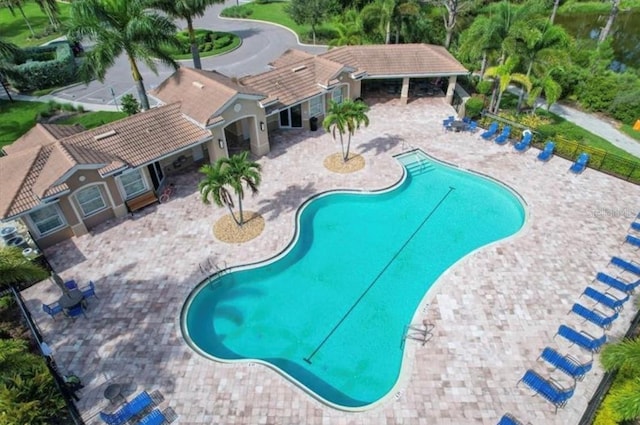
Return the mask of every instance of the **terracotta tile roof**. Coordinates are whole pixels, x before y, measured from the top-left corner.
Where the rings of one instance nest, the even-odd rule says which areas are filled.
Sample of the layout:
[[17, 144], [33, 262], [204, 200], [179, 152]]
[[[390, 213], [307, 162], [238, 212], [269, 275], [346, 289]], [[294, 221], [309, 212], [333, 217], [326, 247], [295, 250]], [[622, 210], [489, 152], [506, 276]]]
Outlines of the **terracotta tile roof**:
[[3, 149], [7, 155], [15, 153], [19, 151], [50, 144], [57, 140], [55, 136], [50, 132], [44, 124], [38, 123], [35, 126], [10, 145], [3, 147]]
[[392, 45], [378, 45], [348, 46], [332, 49], [319, 56], [354, 67], [359, 71], [366, 71], [367, 76], [438, 75], [463, 75], [469, 72], [442, 46], [423, 44], [396, 44]]
[[76, 134], [80, 133], [86, 130], [81, 124], [70, 125], [46, 124], [41, 125], [56, 139], [60, 139]]
[[299, 62], [305, 59], [308, 59], [314, 57], [314, 55], [300, 50], [294, 49], [287, 49], [282, 55], [272, 62], [268, 64], [274, 68], [288, 67], [295, 63]]
[[[59, 193], [67, 188], [64, 182], [64, 176], [79, 165], [97, 169], [103, 175], [126, 166], [134, 168], [143, 165], [156, 159], [192, 145], [211, 136], [210, 132], [197, 126], [183, 116], [180, 109], [180, 104], [176, 103], [153, 109], [106, 125], [45, 144], [44, 142], [31, 148], [19, 149], [0, 159], [0, 181], [4, 182], [0, 199], [0, 218], [10, 217], [24, 212], [40, 204], [42, 198]], [[42, 129], [34, 129], [30, 130], [40, 135]]]
[[327, 59], [314, 56], [258, 75], [241, 78], [241, 83], [254, 88], [262, 92], [268, 93], [269, 97], [263, 102], [264, 104], [276, 101], [283, 106], [293, 104], [322, 93], [325, 87], [337, 81], [336, 78], [341, 71], [345, 69], [344, 65]]
[[181, 66], [177, 71], [159, 85], [151, 94], [165, 103], [182, 102], [182, 112], [204, 126], [208, 124], [230, 102], [238, 95], [244, 95], [254, 97], [258, 100], [266, 97], [263, 93], [256, 91], [249, 87], [240, 85], [233, 80], [219, 73], [194, 69]]

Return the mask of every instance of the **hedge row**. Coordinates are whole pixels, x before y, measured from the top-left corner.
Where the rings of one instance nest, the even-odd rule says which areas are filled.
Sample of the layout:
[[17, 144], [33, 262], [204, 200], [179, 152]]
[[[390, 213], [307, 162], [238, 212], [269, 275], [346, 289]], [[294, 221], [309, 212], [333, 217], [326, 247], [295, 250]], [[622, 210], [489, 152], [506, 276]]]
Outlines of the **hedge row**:
[[27, 48], [20, 51], [15, 59], [15, 63], [9, 66], [6, 73], [7, 79], [12, 86], [19, 91], [26, 92], [54, 87], [69, 84], [75, 80], [77, 68], [73, 52], [69, 44], [63, 43], [47, 46]]

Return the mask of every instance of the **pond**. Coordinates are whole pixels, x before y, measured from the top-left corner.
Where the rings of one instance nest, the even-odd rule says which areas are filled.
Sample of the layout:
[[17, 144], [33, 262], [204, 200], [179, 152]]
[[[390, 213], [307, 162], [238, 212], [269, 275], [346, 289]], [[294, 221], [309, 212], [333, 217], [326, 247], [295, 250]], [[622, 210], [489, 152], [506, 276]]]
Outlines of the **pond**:
[[[612, 65], [614, 69], [624, 70], [625, 67], [640, 68], [640, 24], [640, 11], [631, 11], [629, 12], [620, 12], [616, 18], [612, 29], [611, 36], [613, 36], [613, 47], [615, 54], [615, 58], [617, 62]], [[596, 41], [602, 28], [604, 27], [608, 18], [608, 13], [604, 14], [568, 14], [558, 15], [555, 22], [563, 27], [573, 36], [577, 39], [591, 39]]]

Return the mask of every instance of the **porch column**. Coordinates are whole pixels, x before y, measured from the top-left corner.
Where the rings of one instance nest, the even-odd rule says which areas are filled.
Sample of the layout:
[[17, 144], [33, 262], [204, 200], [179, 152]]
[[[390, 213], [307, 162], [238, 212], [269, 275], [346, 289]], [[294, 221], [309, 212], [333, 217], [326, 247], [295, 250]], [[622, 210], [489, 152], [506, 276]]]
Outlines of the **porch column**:
[[449, 79], [445, 100], [447, 104], [452, 104], [457, 78], [457, 76], [450, 76]]
[[405, 105], [407, 104], [408, 100], [409, 86], [409, 82], [410, 78], [408, 77], [404, 77], [402, 83], [401, 96], [400, 100], [400, 104]]

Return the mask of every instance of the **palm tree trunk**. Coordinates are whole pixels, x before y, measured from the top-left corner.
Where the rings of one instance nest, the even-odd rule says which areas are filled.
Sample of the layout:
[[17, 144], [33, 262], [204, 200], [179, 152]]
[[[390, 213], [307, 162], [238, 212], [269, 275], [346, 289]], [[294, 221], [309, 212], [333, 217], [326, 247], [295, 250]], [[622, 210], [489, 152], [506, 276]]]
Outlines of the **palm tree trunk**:
[[316, 42], [316, 34], [315, 25], [312, 24], [311, 26], [312, 34], [313, 43], [315, 46]]
[[348, 139], [346, 152], [343, 153], [343, 162], [347, 162], [349, 157], [350, 144], [351, 140], [351, 132], [349, 132], [349, 136]]
[[390, 44], [391, 26], [391, 18], [390, 16], [386, 24], [385, 31], [385, 44]]
[[497, 78], [494, 78], [492, 88], [492, 93], [489, 106], [489, 111], [493, 112], [494, 108], [494, 103], [496, 99], [496, 94], [498, 87], [497, 88], [498, 84]]
[[482, 59], [480, 73], [480, 78], [483, 79], [487, 66], [488, 61], [486, 49], [482, 53]]
[[341, 132], [339, 132], [340, 135], [341, 151], [343, 158], [343, 162], [345, 159], [345, 152], [344, 148], [343, 133]]
[[602, 43], [608, 36], [610, 32], [616, 17], [618, 13], [620, 0], [612, 0], [612, 7], [606, 24], [601, 33], [598, 39], [598, 44]]
[[191, 51], [193, 60], [194, 68], [198, 69], [202, 69], [200, 57], [197, 42], [195, 36], [195, 32], [193, 27], [193, 23], [191, 17], [187, 17], [187, 28], [190, 44]]
[[557, 12], [559, 6], [560, 0], [554, 0], [554, 3], [552, 13], [550, 17], [550, 24], [554, 24], [555, 19]]
[[240, 194], [238, 196], [238, 200], [239, 218], [239, 226], [242, 226], [244, 223], [243, 213], [242, 202], [242, 198]]
[[496, 103], [494, 108], [494, 112], [493, 113], [497, 115], [498, 114], [501, 102], [501, 100], [503, 92], [499, 90]]
[[150, 109], [149, 102], [144, 85], [143, 80], [138, 68], [137, 64], [131, 54], [128, 54], [128, 58], [131, 68], [133, 79], [135, 83], [142, 109], [146, 110]]
[[[525, 92], [523, 89], [520, 93], [517, 106], [517, 112], [519, 113], [521, 109], [523, 101], [524, 101]], [[527, 78], [529, 78], [532, 70], [533, 62], [534, 61], [530, 61], [526, 74]]]
[[227, 207], [229, 210], [231, 216], [235, 222], [238, 226], [241, 226], [241, 224], [236, 217], [233, 211], [233, 210], [230, 205], [227, 205]]

